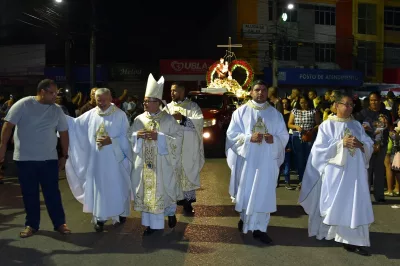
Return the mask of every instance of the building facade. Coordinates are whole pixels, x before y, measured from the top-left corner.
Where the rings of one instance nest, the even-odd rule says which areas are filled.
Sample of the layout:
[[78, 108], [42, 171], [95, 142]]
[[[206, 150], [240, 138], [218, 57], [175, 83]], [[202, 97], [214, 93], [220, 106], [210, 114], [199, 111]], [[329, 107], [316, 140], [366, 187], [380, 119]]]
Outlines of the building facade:
[[[327, 69], [332, 70], [350, 70], [362, 72], [365, 82], [385, 82], [384, 76], [393, 78], [394, 69], [400, 68], [400, 1], [396, 0], [292, 0], [276, 0], [276, 9], [273, 0], [237, 0], [237, 21], [238, 39], [245, 47], [236, 54], [249, 60], [260, 75], [264, 69], [270, 69], [274, 56], [278, 61], [279, 68]], [[290, 10], [286, 8], [289, 2], [294, 4], [294, 9]], [[282, 13], [287, 13], [283, 20]]]

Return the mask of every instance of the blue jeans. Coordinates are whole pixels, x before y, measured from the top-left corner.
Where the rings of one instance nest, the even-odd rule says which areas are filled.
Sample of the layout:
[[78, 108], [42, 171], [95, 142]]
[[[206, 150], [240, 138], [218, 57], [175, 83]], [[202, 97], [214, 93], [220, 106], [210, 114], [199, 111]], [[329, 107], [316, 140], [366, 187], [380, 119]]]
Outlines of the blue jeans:
[[308, 158], [312, 148], [313, 142], [302, 142], [299, 136], [300, 135], [293, 135], [293, 149], [297, 163], [297, 168], [299, 177], [299, 181], [302, 182], [303, 177], [305, 170]]
[[26, 215], [26, 219], [25, 226], [29, 226], [36, 230], [39, 230], [40, 220], [40, 194], [39, 185], [41, 186], [46, 206], [55, 230], [60, 226], [65, 224], [65, 215], [61, 199], [61, 195], [59, 189], [59, 177], [58, 160], [50, 160], [48, 161], [17, 161], [18, 174]]
[[290, 152], [286, 152], [285, 150], [285, 156], [283, 164], [283, 174], [285, 178], [285, 183], [290, 183], [290, 172], [291, 164], [290, 166], [292, 153], [293, 150], [292, 145], [292, 135], [289, 135], [289, 140], [287, 145], [285, 149], [289, 149], [291, 150]]

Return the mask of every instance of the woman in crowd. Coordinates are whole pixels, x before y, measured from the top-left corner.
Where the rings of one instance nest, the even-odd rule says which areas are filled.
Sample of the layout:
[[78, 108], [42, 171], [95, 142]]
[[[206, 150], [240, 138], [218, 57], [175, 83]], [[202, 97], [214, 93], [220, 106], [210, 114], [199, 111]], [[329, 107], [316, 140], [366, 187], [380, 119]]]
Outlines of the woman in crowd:
[[301, 96], [295, 107], [292, 111], [289, 118], [288, 125], [289, 129], [293, 129], [293, 150], [295, 154], [296, 159], [299, 178], [300, 182], [296, 189], [299, 190], [301, 189], [301, 184], [307, 161], [309, 155], [320, 123], [320, 118], [319, 113], [313, 108], [313, 104], [307, 97]]

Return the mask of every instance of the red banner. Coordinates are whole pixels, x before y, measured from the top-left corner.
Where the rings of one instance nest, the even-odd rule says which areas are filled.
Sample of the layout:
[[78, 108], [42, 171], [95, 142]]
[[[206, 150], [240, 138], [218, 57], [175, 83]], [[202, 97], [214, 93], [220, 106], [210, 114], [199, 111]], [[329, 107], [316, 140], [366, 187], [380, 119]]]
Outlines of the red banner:
[[175, 60], [160, 60], [160, 71], [161, 75], [206, 75], [208, 68], [217, 60], [182, 60], [179, 59]]
[[384, 83], [395, 84], [400, 84], [400, 68], [396, 68], [392, 69], [384, 69], [383, 74], [383, 81]]

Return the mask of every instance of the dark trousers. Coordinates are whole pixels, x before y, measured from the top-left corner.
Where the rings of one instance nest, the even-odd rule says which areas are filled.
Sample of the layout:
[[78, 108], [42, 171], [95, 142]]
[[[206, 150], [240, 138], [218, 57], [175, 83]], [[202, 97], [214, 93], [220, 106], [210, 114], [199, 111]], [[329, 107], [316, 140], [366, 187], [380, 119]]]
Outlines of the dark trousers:
[[26, 213], [26, 219], [25, 226], [30, 226], [38, 231], [40, 223], [40, 194], [39, 185], [41, 186], [46, 206], [50, 217], [54, 226], [54, 229], [58, 229], [59, 226], [65, 224], [65, 215], [61, 199], [61, 195], [59, 189], [59, 177], [58, 160], [50, 160], [48, 161], [17, 161], [18, 175]]
[[297, 164], [297, 168], [299, 177], [299, 181], [302, 182], [303, 177], [305, 170], [308, 158], [312, 148], [313, 142], [302, 142], [299, 136], [297, 135], [293, 135], [293, 151], [294, 151]]
[[369, 177], [369, 184], [373, 184], [374, 191], [373, 192], [375, 200], [376, 201], [378, 201], [384, 199], [384, 188], [386, 180], [385, 177], [385, 170], [384, 161], [387, 151], [387, 145], [383, 146], [381, 146], [379, 151], [378, 152], [373, 154], [370, 160], [369, 165], [368, 173]]

